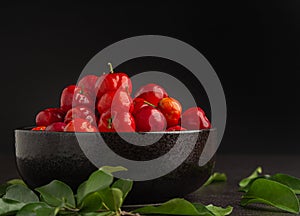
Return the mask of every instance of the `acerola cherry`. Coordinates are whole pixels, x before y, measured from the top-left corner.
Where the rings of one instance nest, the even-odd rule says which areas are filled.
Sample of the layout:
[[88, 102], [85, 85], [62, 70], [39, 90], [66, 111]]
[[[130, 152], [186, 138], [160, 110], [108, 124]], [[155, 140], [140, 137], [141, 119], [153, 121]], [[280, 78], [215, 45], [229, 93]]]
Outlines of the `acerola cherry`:
[[97, 125], [97, 121], [95, 115], [95, 113], [90, 109], [86, 107], [82, 106], [78, 106], [73, 108], [68, 111], [64, 119], [64, 123], [68, 123], [74, 119], [79, 118], [84, 119], [90, 123], [90, 124], [95, 126]]
[[101, 75], [98, 79], [96, 83], [97, 99], [99, 100], [106, 92], [111, 91], [115, 91], [119, 89], [122, 90], [126, 91], [129, 95], [132, 93], [132, 84], [130, 79], [127, 74], [120, 72], [115, 72], [114, 73], [111, 62], [107, 64], [110, 66], [110, 73]]
[[155, 106], [157, 106], [159, 102], [162, 98], [168, 97], [168, 95], [166, 91], [160, 86], [156, 84], [151, 83], [141, 87], [136, 93], [135, 96], [135, 98], [142, 98]]
[[166, 119], [167, 123], [167, 127], [171, 127], [177, 125], [178, 125], [180, 117], [181, 117], [182, 108], [180, 102], [175, 99], [170, 97], [166, 97], [166, 98], [161, 99], [158, 105], [158, 109], [162, 112]]
[[206, 116], [204, 111], [199, 107], [193, 107], [191, 108], [190, 108], [183, 113], [181, 119], [181, 126], [189, 130], [210, 129], [208, 128], [211, 128], [211, 124], [207, 117]]
[[72, 104], [73, 102], [72, 107], [82, 106], [91, 107], [91, 108], [95, 106], [93, 105], [96, 104], [92, 100], [89, 94], [81, 88], [80, 87], [76, 87], [74, 91], [74, 94]]
[[178, 125], [174, 126], [167, 128], [166, 132], [167, 131], [186, 131], [186, 129]]
[[89, 122], [84, 119], [76, 118], [78, 119], [74, 119], [67, 124], [64, 129], [65, 132], [96, 132], [98, 131], [96, 127], [92, 126]]
[[136, 128], [135, 121], [131, 113], [127, 112], [115, 112], [107, 111], [101, 115], [98, 126], [98, 130], [101, 132], [134, 132]]
[[135, 115], [136, 129], [139, 132], [160, 131], [164, 131], [166, 128], [166, 120], [163, 114], [157, 109], [151, 106], [146, 106], [137, 111]]
[[96, 94], [96, 88], [95, 90], [96, 83], [99, 77], [95, 75], [87, 75], [83, 77], [77, 84], [77, 86], [81, 88], [82, 89], [84, 90], [82, 91], [88, 92], [88, 94], [92, 97], [94, 97]]
[[35, 127], [30, 130], [34, 131], [45, 131], [46, 127], [47, 126], [37, 126], [39, 127]]
[[133, 106], [133, 102], [132, 98], [128, 95], [128, 93], [122, 90], [118, 90], [116, 91], [110, 91], [104, 94], [98, 102], [97, 105], [97, 109], [100, 114], [105, 112], [109, 110], [114, 111], [119, 111], [132, 112], [134, 108]]
[[65, 114], [60, 108], [50, 108], [43, 110], [39, 112], [36, 116], [36, 125], [39, 126], [47, 126], [55, 122], [62, 122], [64, 118]]
[[139, 110], [144, 107], [146, 106], [150, 106], [155, 107], [154, 105], [146, 101], [142, 98], [135, 98], [133, 101], [134, 108], [132, 112], [132, 115], [135, 115], [138, 111]]
[[61, 95], [60, 106], [62, 110], [66, 112], [70, 109], [72, 108], [72, 103], [75, 90], [76, 86], [77, 85], [70, 85], [68, 86], [63, 90]]
[[56, 122], [52, 123], [53, 124], [47, 126], [45, 130], [48, 131], [59, 132], [63, 132], [66, 125], [64, 122]]

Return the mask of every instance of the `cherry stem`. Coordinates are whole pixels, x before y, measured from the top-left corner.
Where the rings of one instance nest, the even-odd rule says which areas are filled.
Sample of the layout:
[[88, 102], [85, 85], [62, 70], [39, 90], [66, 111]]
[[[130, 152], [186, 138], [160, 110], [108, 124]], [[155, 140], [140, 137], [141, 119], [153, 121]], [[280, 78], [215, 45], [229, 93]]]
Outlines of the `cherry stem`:
[[144, 103], [153, 107], [155, 108], [157, 107], [153, 104], [149, 102], [144, 100]]
[[108, 64], [110, 69], [110, 73], [114, 73], [112, 64], [109, 62]]

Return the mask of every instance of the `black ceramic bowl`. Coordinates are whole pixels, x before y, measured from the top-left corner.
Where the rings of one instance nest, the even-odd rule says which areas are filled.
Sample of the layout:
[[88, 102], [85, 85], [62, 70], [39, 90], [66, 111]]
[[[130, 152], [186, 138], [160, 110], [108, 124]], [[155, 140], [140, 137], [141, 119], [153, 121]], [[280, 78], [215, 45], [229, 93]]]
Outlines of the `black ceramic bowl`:
[[[157, 202], [161, 202], [174, 197], [182, 197], [198, 189], [209, 177], [212, 173], [215, 161], [215, 156], [203, 166], [199, 166], [199, 159], [205, 145], [213, 145], [216, 141], [216, 129], [211, 130], [189, 131], [158, 132], [154, 133], [145, 133], [147, 140], [152, 137], [162, 136], [154, 144], [146, 146], [140, 146], [131, 144], [126, 141], [117, 133], [100, 133], [103, 139], [111, 150], [123, 157], [131, 160], [144, 161], [156, 158], [168, 152], [175, 144], [180, 136], [180, 145], [185, 145], [190, 142], [192, 137], [197, 141], [192, 151], [182, 164], [172, 171], [156, 179], [134, 182], [134, 186], [126, 201], [127, 204], [136, 204]], [[65, 182], [75, 190], [81, 182], [87, 179], [90, 174], [97, 169], [87, 158], [80, 147], [77, 139], [75, 133], [70, 133], [39, 131], [33, 131], [26, 129], [15, 129], [15, 137], [16, 157], [18, 170], [20, 175], [28, 185], [32, 188], [47, 184], [54, 179], [57, 179]], [[97, 133], [80, 133], [81, 141], [90, 146], [99, 145], [99, 143], [94, 143], [93, 137]], [[123, 133], [122, 136], [126, 136], [130, 139], [144, 141], [135, 133]], [[101, 151], [99, 157], [106, 153]], [[210, 133], [212, 138], [207, 140]], [[165, 165], [161, 164], [162, 168]]]

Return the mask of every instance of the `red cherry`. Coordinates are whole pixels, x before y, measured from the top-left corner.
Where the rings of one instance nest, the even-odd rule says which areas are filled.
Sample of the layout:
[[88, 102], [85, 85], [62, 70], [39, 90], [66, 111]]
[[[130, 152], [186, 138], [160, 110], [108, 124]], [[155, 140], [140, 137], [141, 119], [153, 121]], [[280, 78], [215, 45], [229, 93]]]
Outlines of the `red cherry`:
[[47, 126], [45, 130], [48, 131], [59, 132], [63, 132], [66, 125], [64, 122], [56, 122], [52, 123], [53, 124]]
[[180, 117], [181, 117], [182, 108], [180, 102], [175, 99], [170, 97], [166, 97], [166, 98], [161, 99], [158, 105], [158, 109], [163, 113], [167, 121], [167, 126], [170, 127], [177, 125], [178, 125]]
[[135, 132], [136, 127], [135, 125], [135, 121], [131, 113], [127, 112], [114, 112], [108, 111], [104, 113], [103, 113], [99, 121], [98, 130], [101, 132]]
[[34, 131], [45, 131], [46, 127], [47, 126], [37, 126], [39, 127], [35, 127], [30, 130]]
[[79, 118], [84, 119], [90, 123], [92, 125], [96, 126], [97, 124], [97, 122], [95, 114], [92, 110], [86, 107], [82, 106], [78, 106], [73, 108], [68, 111], [64, 119], [64, 123], [68, 123], [74, 119]]
[[167, 131], [186, 131], [186, 129], [178, 125], [174, 126], [167, 128], [166, 132]]
[[182, 127], [187, 128], [185, 129], [192, 130], [207, 129], [211, 128], [211, 124], [207, 117], [206, 116], [204, 111], [199, 107], [194, 107], [190, 108], [183, 113], [181, 119], [181, 123]]
[[95, 90], [96, 83], [99, 77], [95, 75], [87, 75], [83, 77], [77, 84], [77, 86], [84, 90], [85, 92], [89, 92], [87, 93], [92, 97], [94, 97], [96, 94], [96, 88]]
[[60, 108], [50, 108], [43, 110], [39, 112], [36, 116], [36, 125], [39, 126], [47, 126], [55, 122], [62, 122], [64, 118], [65, 114]]
[[149, 102], [155, 106], [158, 106], [159, 101], [163, 98], [168, 97], [168, 95], [166, 91], [160, 86], [156, 84], [151, 83], [141, 87], [137, 92], [136, 91], [135, 97], [142, 98]]
[[108, 74], [104, 74], [98, 78], [97, 82], [96, 83], [97, 97], [98, 101], [106, 92], [113, 91], [117, 91], [118, 89], [126, 91], [129, 95], [132, 93], [132, 84], [130, 79], [127, 74], [119, 72], [114, 72], [112, 68], [112, 66], [109, 62], [110, 69], [110, 73]]
[[136, 116], [134, 115], [142, 108], [146, 106], [153, 106], [153, 107], [155, 106], [146, 101], [142, 98], [135, 98], [134, 100], [133, 98], [133, 102], [134, 108], [132, 114], [132, 115]]
[[89, 94], [81, 88], [80, 87], [76, 87], [74, 91], [73, 102], [72, 107], [83, 106], [90, 107], [90, 108], [94, 107], [94, 102], [91, 98]]
[[96, 132], [98, 131], [96, 127], [92, 126], [89, 122], [84, 119], [76, 118], [78, 119], [74, 119], [67, 124], [64, 129], [65, 132]]
[[137, 131], [141, 132], [156, 131], [164, 131], [166, 128], [166, 120], [163, 114], [157, 109], [151, 106], [146, 106], [142, 108], [135, 114], [135, 119]]
[[119, 111], [132, 112], [134, 108], [133, 106], [133, 102], [132, 98], [128, 95], [128, 93], [122, 90], [118, 90], [116, 91], [111, 91], [104, 94], [98, 102], [97, 105], [97, 109], [100, 114], [105, 112], [109, 110], [114, 111]]
[[60, 105], [62, 110], [66, 112], [70, 109], [72, 108], [72, 104], [74, 93], [76, 86], [77, 85], [70, 85], [68, 86], [62, 91]]

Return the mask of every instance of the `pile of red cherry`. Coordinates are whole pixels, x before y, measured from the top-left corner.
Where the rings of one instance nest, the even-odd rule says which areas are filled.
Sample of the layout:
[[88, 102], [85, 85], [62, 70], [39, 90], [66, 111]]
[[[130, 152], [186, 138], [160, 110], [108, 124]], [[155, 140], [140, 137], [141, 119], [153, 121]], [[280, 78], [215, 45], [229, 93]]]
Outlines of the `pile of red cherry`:
[[40, 111], [36, 117], [36, 126], [31, 130], [41, 130], [63, 132], [126, 132], [171, 131], [190, 130], [209, 129], [211, 125], [204, 112], [200, 107], [194, 107], [190, 108], [183, 113], [181, 104], [176, 99], [169, 97], [166, 91], [160, 86], [152, 83], [141, 87], [135, 94], [134, 99], [130, 96], [132, 92], [132, 84], [130, 78], [125, 73], [117, 72], [113, 72], [112, 66], [109, 62], [110, 68], [110, 72], [99, 77], [94, 75], [88, 75], [84, 77], [75, 85], [68, 85], [62, 92], [60, 100], [60, 108], [50, 108]]

